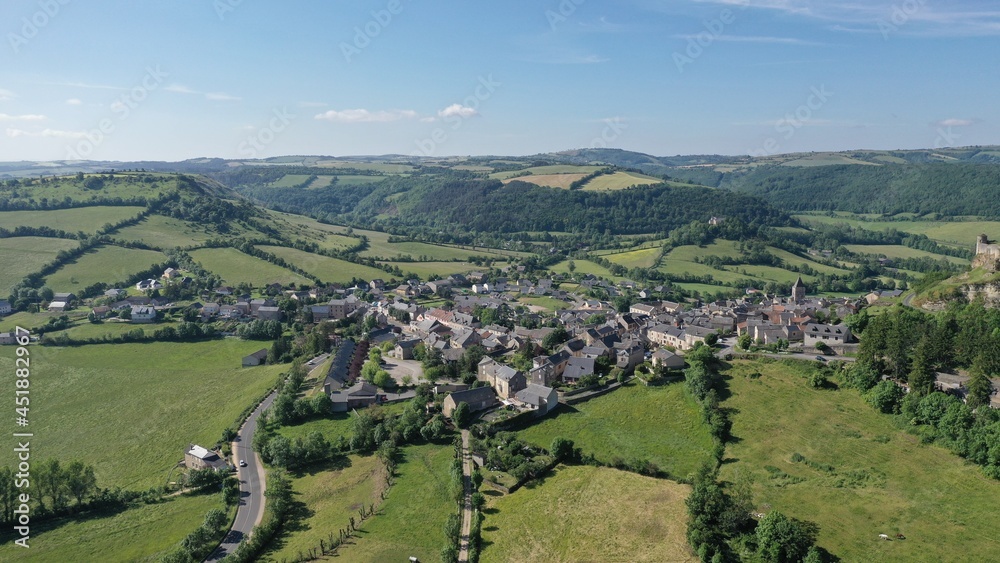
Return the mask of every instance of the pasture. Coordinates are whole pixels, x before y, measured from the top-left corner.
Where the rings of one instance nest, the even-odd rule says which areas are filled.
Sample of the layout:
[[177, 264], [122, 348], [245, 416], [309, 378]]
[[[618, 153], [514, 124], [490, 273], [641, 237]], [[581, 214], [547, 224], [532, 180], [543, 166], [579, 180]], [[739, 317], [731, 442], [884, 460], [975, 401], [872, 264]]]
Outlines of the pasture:
[[115, 224], [123, 220], [135, 217], [145, 210], [141, 207], [129, 206], [94, 206], [66, 209], [46, 210], [0, 211], [0, 228], [12, 230], [19, 226], [34, 227], [49, 227], [72, 233], [81, 232], [89, 234], [95, 233], [107, 223]]
[[573, 182], [579, 181], [586, 177], [586, 174], [545, 174], [543, 175], [538, 175], [520, 176], [504, 180], [504, 184], [516, 181], [526, 182], [545, 187], [549, 187], [563, 189], [569, 189]]
[[[428, 279], [433, 276], [444, 278], [454, 274], [462, 273], [463, 274], [482, 268], [474, 264], [459, 262], [380, 262], [380, 264], [385, 264], [399, 267], [405, 275], [409, 273], [416, 275], [420, 279]], [[495, 264], [494, 266], [501, 266], [504, 264]], [[387, 275], [383, 271], [383, 278]]]
[[9, 290], [26, 276], [31, 273], [39, 271], [44, 265], [53, 261], [59, 251], [75, 249], [81, 244], [77, 240], [37, 237], [14, 237], [10, 238], [0, 238], [0, 261], [3, 265], [0, 269], [0, 296], [6, 297]]
[[1000, 221], [963, 220], [949, 221], [915, 220], [898, 221], [860, 220], [857, 216], [850, 214], [840, 214], [834, 217], [817, 214], [794, 215], [794, 217], [805, 223], [824, 224], [846, 224], [856, 227], [875, 231], [892, 229], [915, 234], [924, 234], [929, 238], [936, 241], [970, 248], [974, 247], [977, 235], [985, 233], [992, 238], [1000, 238]]
[[[94, 466], [99, 486], [142, 490], [176, 477], [175, 466], [191, 442], [211, 447], [245, 407], [272, 385], [286, 365], [241, 368], [242, 357], [263, 347], [262, 343], [228, 339], [196, 343], [104, 344], [62, 348], [31, 347], [32, 386], [31, 429], [45, 439], [33, 444], [32, 455], [38, 459], [55, 458], [66, 460], [79, 459]], [[0, 370], [13, 371], [13, 354], [0, 356]], [[13, 386], [0, 390], [1, 400], [13, 403]]]
[[256, 248], [275, 255], [328, 283], [350, 283], [353, 278], [360, 278], [365, 280], [390, 277], [387, 273], [381, 270], [367, 266], [287, 247], [261, 245]]
[[575, 405], [562, 405], [547, 417], [519, 431], [521, 439], [547, 449], [555, 437], [562, 437], [574, 440], [577, 447], [605, 462], [618, 458], [625, 460], [649, 460], [662, 470], [680, 479], [693, 472], [711, 456], [712, 440], [707, 428], [703, 422], [699, 406], [685, 391], [682, 383], [652, 388], [633, 382], [620, 389]]
[[210, 232], [206, 227], [176, 219], [159, 215], [152, 215], [136, 225], [119, 230], [113, 235], [116, 239], [127, 241], [140, 241], [150, 246], [160, 248], [187, 247], [200, 245], [211, 238], [218, 237], [217, 233]]
[[163, 262], [167, 259], [163, 253], [149, 250], [131, 249], [109, 245], [104, 245], [91, 250], [61, 268], [46, 278], [45, 285], [57, 292], [78, 292], [98, 282], [114, 283], [124, 281], [136, 273], [149, 269], [152, 265]]
[[690, 493], [689, 486], [612, 469], [586, 466], [558, 466], [549, 476], [510, 495], [492, 498], [486, 506], [482, 535], [485, 545], [480, 560], [484, 563], [515, 561], [526, 562], [576, 561], [697, 561], [686, 540], [686, 510], [684, 501]]
[[234, 284], [245, 282], [257, 287], [263, 287], [272, 283], [279, 283], [286, 286], [291, 283], [312, 285], [311, 280], [284, 268], [277, 266], [266, 261], [243, 253], [233, 248], [207, 248], [190, 252], [191, 257], [206, 269], [222, 277], [227, 283]]
[[855, 245], [844, 245], [849, 251], [857, 253], [883, 255], [888, 258], [906, 259], [907, 258], [930, 258], [936, 260], [944, 259], [954, 264], [965, 265], [969, 265], [970, 261], [965, 259], [933, 253], [900, 245]]
[[[590, 274], [610, 280], [621, 281], [623, 278], [614, 275], [606, 268], [588, 260], [575, 260], [566, 260], [558, 263], [550, 267], [550, 270], [559, 274], [571, 274], [575, 273], [582, 274]], [[573, 272], [570, 272], [569, 263], [573, 261], [575, 268]]]
[[437, 561], [445, 541], [443, 527], [449, 515], [458, 512], [457, 504], [453, 502], [450, 493], [451, 479], [450, 470], [454, 454], [452, 445], [427, 445], [407, 446], [401, 450], [402, 463], [398, 466], [396, 480], [375, 516], [364, 523], [357, 537], [338, 551], [337, 561], [365, 562], [382, 561], [406, 561], [406, 557], [415, 556], [421, 561]]
[[651, 268], [656, 266], [662, 253], [662, 249], [658, 247], [643, 249], [604, 255], [606, 259], [616, 264], [629, 268]]
[[6, 529], [0, 537], [3, 541], [0, 547], [0, 560], [11, 561], [43, 562], [62, 561], [106, 563], [143, 561], [148, 562], [159, 561], [161, 557], [174, 550], [187, 535], [200, 525], [209, 509], [225, 507], [219, 494], [205, 495], [200, 494], [171, 497], [158, 504], [142, 505], [116, 514], [90, 515], [85, 518], [68, 517], [31, 525], [30, 550], [13, 545], [11, 534]]
[[[300, 518], [293, 518], [285, 528], [285, 532], [272, 542], [263, 556], [275, 560], [291, 560], [314, 549], [318, 551], [321, 540], [328, 543], [331, 532], [335, 538], [338, 530], [347, 528], [350, 516], [357, 518], [360, 507], [378, 503], [380, 493], [384, 486], [384, 467], [375, 455], [364, 456], [351, 455], [340, 457], [335, 461], [311, 466], [302, 471], [290, 473], [294, 502], [305, 506]], [[343, 551], [348, 552], [354, 546], [344, 546]]]
[[[817, 523], [821, 527], [817, 543], [845, 561], [941, 561], [954, 560], [983, 561], [995, 559], [1000, 543], [996, 533], [996, 507], [1000, 501], [1000, 482], [986, 478], [980, 469], [938, 446], [921, 444], [919, 438], [902, 430], [891, 417], [877, 413], [853, 390], [812, 389], [805, 378], [816, 367], [804, 362], [738, 361], [727, 372], [731, 396], [722, 406], [734, 409], [732, 433], [739, 441], [728, 446], [720, 478], [732, 480], [739, 471], [753, 476], [757, 510], [779, 510], [788, 515]], [[906, 535], [905, 541], [879, 541], [879, 533]], [[813, 464], [791, 461], [796, 452]], [[757, 380], [746, 377], [754, 371], [762, 374]]]

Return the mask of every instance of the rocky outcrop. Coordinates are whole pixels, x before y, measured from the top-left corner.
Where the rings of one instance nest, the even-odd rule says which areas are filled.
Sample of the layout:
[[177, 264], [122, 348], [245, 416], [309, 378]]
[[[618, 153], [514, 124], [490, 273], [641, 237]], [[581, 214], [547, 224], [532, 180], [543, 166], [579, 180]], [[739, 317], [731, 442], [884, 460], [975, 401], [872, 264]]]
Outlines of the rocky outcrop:
[[973, 284], [962, 286], [962, 291], [968, 300], [972, 301], [978, 298], [982, 299], [987, 307], [1000, 307], [1000, 281], [981, 284]]

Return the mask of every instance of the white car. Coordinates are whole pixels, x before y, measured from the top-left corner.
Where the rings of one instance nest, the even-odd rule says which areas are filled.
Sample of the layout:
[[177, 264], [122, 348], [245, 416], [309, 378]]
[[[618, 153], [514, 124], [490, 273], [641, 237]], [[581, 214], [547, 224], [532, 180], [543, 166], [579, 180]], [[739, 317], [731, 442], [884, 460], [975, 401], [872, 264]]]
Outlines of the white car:
[[247, 467], [247, 464], [245, 460], [240, 460], [239, 462], [239, 466], [242, 467]]

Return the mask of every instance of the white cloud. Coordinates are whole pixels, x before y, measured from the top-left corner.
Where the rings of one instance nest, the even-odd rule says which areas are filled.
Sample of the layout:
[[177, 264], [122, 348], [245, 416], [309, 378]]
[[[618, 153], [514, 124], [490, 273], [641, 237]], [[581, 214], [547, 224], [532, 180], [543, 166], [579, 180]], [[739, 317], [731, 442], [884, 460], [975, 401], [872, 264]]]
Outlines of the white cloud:
[[0, 113], [0, 122], [5, 121], [39, 121], [47, 119], [44, 115], [31, 114], [19, 115], [11, 115], [3, 113]]
[[31, 132], [19, 129], [8, 128], [6, 131], [7, 137], [15, 138], [24, 136], [29, 137], [61, 138], [68, 139], [81, 139], [87, 137], [87, 133], [80, 131], [70, 131], [46, 129], [40, 132]]
[[978, 119], [971, 119], [949, 118], [936, 122], [933, 126], [940, 127], [966, 127], [974, 125], [982, 121]]
[[444, 109], [438, 112], [438, 116], [442, 118], [457, 116], [463, 118], [469, 118], [480, 115], [476, 109], [456, 103], [451, 105]]
[[383, 110], [373, 112], [366, 109], [348, 109], [339, 111], [332, 110], [316, 115], [314, 119], [343, 123], [367, 123], [371, 122], [382, 123], [416, 118], [418, 115], [415, 111], [409, 110], [391, 110], [387, 111]]
[[0, 88], [0, 101], [8, 101], [16, 97], [14, 93], [8, 90]]
[[71, 99], [67, 99], [65, 103], [68, 105], [74, 106], [78, 106], [83, 104], [82, 100], [75, 98], [69, 98]]
[[202, 92], [177, 83], [166, 86], [165, 90], [171, 92], [186, 95], [203, 95], [207, 100], [214, 101], [241, 101], [242, 98], [222, 92]]

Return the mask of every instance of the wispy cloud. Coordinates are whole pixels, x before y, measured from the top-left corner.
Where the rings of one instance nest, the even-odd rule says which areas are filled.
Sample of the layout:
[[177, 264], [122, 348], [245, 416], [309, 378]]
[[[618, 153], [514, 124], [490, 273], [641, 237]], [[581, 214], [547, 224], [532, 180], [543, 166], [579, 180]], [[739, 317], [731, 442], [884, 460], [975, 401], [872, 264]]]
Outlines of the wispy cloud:
[[14, 93], [9, 90], [4, 89], [0, 88], [0, 102], [4, 101], [8, 101], [16, 97]]
[[[826, 44], [788, 37], [764, 36], [744, 36], [721, 34], [712, 40], [722, 42], [747, 43], [774, 44], [782, 44], [802, 46], [823, 46]], [[698, 35], [688, 34], [686, 35], [677, 35], [676, 38], [687, 40], [691, 39], [698, 40]]]
[[87, 137], [87, 133], [82, 131], [70, 131], [49, 129], [45, 129], [39, 132], [31, 132], [19, 129], [7, 128], [6, 135], [11, 138], [26, 137], [58, 138], [69, 139], [82, 139]]
[[215, 101], [241, 101], [242, 98], [222, 92], [202, 92], [177, 83], [166, 86], [165, 89], [167, 91], [184, 95], [197, 95], [204, 96], [206, 100]]
[[128, 88], [121, 87], [103, 84], [97, 84], [82, 82], [41, 82], [40, 85], [66, 87], [76, 88], [93, 89], [124, 91], [128, 90]]
[[960, 2], [931, 2], [924, 0], [905, 2], [901, 0], [872, 0], [864, 2], [837, 0], [693, 0], [701, 4], [712, 4], [778, 12], [793, 17], [807, 18], [831, 22], [830, 30], [849, 33], [881, 33], [880, 27], [893, 26], [900, 34], [942, 37], [1000, 35], [1000, 10], [996, 9], [995, 3], [984, 0], [967, 0]]
[[71, 99], [67, 99], [65, 103], [68, 105], [74, 106], [78, 106], [83, 104], [82, 100], [81, 100], [77, 98], [69, 98]]
[[47, 119], [44, 115], [31, 114], [19, 115], [11, 115], [3, 113], [0, 113], [0, 122], [15, 121], [41, 121]]
[[574, 44], [571, 34], [555, 32], [547, 32], [542, 34], [531, 36], [522, 36], [514, 38], [513, 42], [516, 50], [520, 52], [519, 58], [526, 62], [545, 64], [567, 64], [571, 65], [586, 64], [596, 64], [606, 62], [608, 58], [597, 54], [584, 47]]
[[383, 123], [418, 118], [418, 113], [412, 110], [388, 110], [372, 111], [365, 109], [348, 109], [344, 110], [332, 110], [316, 115], [314, 119], [342, 123]]

